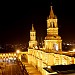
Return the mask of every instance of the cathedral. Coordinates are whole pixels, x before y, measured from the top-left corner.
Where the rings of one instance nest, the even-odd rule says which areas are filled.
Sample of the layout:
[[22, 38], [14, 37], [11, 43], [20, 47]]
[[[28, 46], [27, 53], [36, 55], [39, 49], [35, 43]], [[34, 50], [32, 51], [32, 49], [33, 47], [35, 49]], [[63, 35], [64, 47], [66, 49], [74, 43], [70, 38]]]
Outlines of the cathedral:
[[34, 27], [32, 23], [32, 29], [30, 31], [30, 38], [28, 52], [28, 63], [33, 65], [35, 67], [44, 75], [46, 75], [46, 71], [42, 68], [49, 66], [56, 65], [61, 65], [74, 64], [75, 62], [75, 58], [74, 57], [70, 57], [68, 54], [70, 53], [66, 52], [63, 52], [62, 49], [62, 40], [60, 36], [58, 34], [58, 25], [57, 21], [58, 21], [57, 17], [54, 13], [51, 5], [50, 9], [50, 13], [48, 18], [47, 19], [47, 35], [44, 40], [44, 44], [43, 48], [39, 49], [38, 49], [37, 45], [36, 34], [36, 29], [35, 31]]
[[[58, 34], [58, 27], [56, 14], [55, 16], [52, 8], [52, 7], [51, 5], [51, 9], [49, 17], [47, 19], [47, 36], [45, 37], [44, 44], [45, 51], [48, 52], [61, 51], [62, 51], [62, 42], [61, 38]], [[34, 28], [32, 23], [32, 30], [30, 31], [30, 35], [29, 48], [33, 48], [34, 46], [34, 49], [37, 45], [36, 36], [36, 30], [35, 32]]]

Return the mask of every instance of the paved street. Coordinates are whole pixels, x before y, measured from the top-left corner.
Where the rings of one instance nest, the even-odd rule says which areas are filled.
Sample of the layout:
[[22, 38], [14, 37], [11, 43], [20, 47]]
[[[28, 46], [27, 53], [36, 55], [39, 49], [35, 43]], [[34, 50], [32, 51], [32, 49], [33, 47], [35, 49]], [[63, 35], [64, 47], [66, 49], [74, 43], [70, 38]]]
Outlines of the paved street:
[[23, 75], [18, 65], [16, 64], [8, 64], [5, 69], [5, 73], [2, 75]]

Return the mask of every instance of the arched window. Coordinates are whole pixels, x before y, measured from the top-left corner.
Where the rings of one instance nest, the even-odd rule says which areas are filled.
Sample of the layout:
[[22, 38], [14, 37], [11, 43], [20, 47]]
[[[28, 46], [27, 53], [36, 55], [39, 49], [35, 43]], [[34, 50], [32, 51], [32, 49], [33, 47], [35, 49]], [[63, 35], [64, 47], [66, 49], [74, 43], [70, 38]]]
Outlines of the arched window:
[[54, 22], [51, 22], [50, 24], [50, 28], [55, 28]]
[[59, 44], [55, 43], [53, 45], [54, 50], [58, 51], [58, 45]]

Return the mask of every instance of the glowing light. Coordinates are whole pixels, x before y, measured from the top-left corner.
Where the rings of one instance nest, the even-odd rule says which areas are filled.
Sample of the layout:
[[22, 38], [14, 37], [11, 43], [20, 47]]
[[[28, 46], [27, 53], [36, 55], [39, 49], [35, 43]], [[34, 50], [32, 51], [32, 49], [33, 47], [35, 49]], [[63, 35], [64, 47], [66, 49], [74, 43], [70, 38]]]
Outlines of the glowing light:
[[42, 50], [44, 48], [39, 48]]
[[62, 52], [65, 53], [69, 53], [67, 52]]
[[69, 45], [71, 44], [66, 44]]
[[75, 52], [75, 49], [73, 49], [73, 52]]
[[45, 48], [42, 49], [45, 50]]
[[51, 68], [51, 66], [46, 66], [49, 68]]
[[13, 59], [13, 57], [8, 58], [11, 59]]
[[20, 53], [20, 50], [17, 50], [16, 53]]
[[36, 47], [35, 45], [35, 49], [38, 49], [37, 45]]
[[54, 48], [57, 52], [58, 50], [58, 44], [55, 43], [54, 46]]
[[16, 58], [13, 59], [16, 60]]
[[58, 51], [58, 43], [56, 46], [56, 50]]
[[68, 52], [72, 52], [74, 51], [70, 51]]
[[5, 54], [2, 55], [5, 56]]
[[9, 55], [10, 57], [10, 52]]
[[16, 56], [16, 54], [13, 55]]

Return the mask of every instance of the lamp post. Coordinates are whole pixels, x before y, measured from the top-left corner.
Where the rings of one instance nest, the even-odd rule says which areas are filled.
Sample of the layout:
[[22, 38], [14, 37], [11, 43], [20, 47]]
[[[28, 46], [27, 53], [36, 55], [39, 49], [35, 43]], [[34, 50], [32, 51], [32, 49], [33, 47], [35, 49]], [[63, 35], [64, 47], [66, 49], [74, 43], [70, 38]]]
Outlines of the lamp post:
[[19, 56], [20, 50], [18, 50], [20, 49], [16, 50], [17, 56], [18, 60], [19, 58]]

